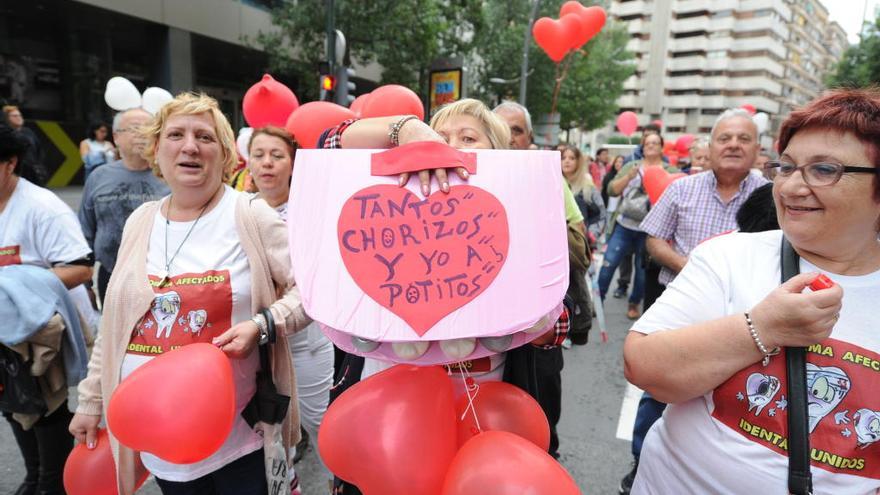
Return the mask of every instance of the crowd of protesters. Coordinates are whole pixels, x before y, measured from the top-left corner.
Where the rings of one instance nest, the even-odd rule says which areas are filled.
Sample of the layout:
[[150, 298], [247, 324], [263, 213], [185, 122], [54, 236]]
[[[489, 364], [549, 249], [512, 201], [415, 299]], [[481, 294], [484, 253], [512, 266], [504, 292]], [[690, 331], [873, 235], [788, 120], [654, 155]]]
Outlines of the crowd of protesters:
[[[551, 426], [550, 456], [560, 457], [556, 427], [562, 413], [563, 347], [586, 344], [594, 310], [611, 291], [614, 298], [629, 297], [626, 316], [635, 321], [623, 347], [626, 378], [645, 391], [639, 404], [632, 440], [633, 468], [621, 481], [620, 493], [784, 493], [786, 485], [785, 447], [763, 441], [753, 428], [785, 432], [784, 371], [776, 354], [788, 345], [830, 350], [817, 356], [856, 354], [880, 363], [880, 346], [869, 310], [880, 286], [880, 196], [878, 183], [880, 92], [838, 89], [785, 117], [776, 152], [761, 149], [757, 128], [748, 111], [733, 108], [719, 115], [709, 135], [694, 139], [685, 158], [668, 160], [661, 127], [645, 125], [638, 147], [622, 154], [600, 147], [592, 158], [577, 146], [560, 145], [559, 170], [569, 244], [570, 280], [563, 311], [553, 328], [526, 345], [486, 359], [470, 377], [505, 381], [522, 388], [539, 403]], [[38, 377], [37, 413], [5, 412], [27, 471], [17, 495], [63, 493], [62, 466], [76, 439], [93, 449], [110, 394], [124, 378], [156, 355], [130, 350], [148, 348], [166, 323], [156, 309], [181, 302], [168, 283], [181, 274], [228, 272], [232, 302], [225, 307], [210, 289], [188, 296], [202, 307], [229, 315], [227, 326], [213, 330], [208, 340], [234, 359], [237, 413], [244, 411], [255, 392], [259, 346], [269, 346], [278, 391], [293, 398], [282, 425], [285, 451], [302, 453], [304, 435], [315, 439], [327, 405], [350, 386], [391, 364], [337, 351], [304, 310], [291, 274], [285, 223], [297, 142], [286, 130], [272, 126], [255, 129], [247, 145], [246, 181], [232, 180], [240, 159], [232, 127], [212, 97], [184, 92], [153, 115], [140, 108], [119, 112], [110, 126], [97, 122], [79, 146], [87, 176], [78, 214], [47, 190], [44, 152], [17, 107], [7, 106], [0, 134], [0, 316], [14, 328], [0, 333], [2, 358], [20, 361], [39, 346], [48, 371]], [[809, 358], [810, 428], [818, 447], [842, 459], [862, 459], [860, 466], [815, 458], [815, 493], [874, 493], [880, 478], [880, 405], [871, 393], [880, 382], [869, 367]], [[426, 123], [411, 115], [347, 120], [324, 131], [317, 148], [388, 148], [421, 141], [441, 141], [455, 148], [530, 150], [533, 146], [531, 116], [524, 106], [509, 101], [491, 109], [478, 100], [466, 99], [445, 106]], [[239, 413], [231, 433], [219, 451], [199, 463], [183, 465], [132, 451], [111, 437], [121, 491], [131, 494], [141, 463], [155, 476], [162, 493], [258, 494], [267, 492], [264, 438]], [[645, 189], [646, 172], [683, 173], [653, 205]], [[799, 257], [801, 274], [780, 283], [780, 247], [786, 238]], [[337, 478], [322, 464], [330, 493], [359, 493], [356, 487]], [[804, 291], [819, 272], [836, 283], [825, 291]], [[432, 170], [442, 190], [448, 190], [447, 172], [468, 178], [463, 170]], [[80, 386], [75, 415], [68, 407], [66, 384]], [[185, 321], [195, 331], [203, 327], [205, 315], [191, 310]], [[591, 300], [590, 270], [596, 272], [599, 300]], [[50, 325], [34, 314], [33, 307], [48, 308]], [[291, 467], [291, 494], [299, 493], [299, 480]], [[430, 194], [430, 174], [420, 175], [424, 194]], [[278, 333], [278, 343], [268, 340], [267, 327]], [[747, 431], [736, 419], [751, 414]]]

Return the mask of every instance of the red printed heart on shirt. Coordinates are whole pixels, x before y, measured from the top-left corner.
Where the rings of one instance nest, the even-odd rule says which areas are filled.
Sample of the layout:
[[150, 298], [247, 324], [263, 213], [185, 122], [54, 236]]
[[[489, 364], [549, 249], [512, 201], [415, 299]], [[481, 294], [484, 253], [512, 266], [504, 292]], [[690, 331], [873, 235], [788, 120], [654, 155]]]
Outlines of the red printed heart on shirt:
[[339, 246], [344, 264], [358, 286], [375, 301], [402, 318], [421, 336], [442, 318], [478, 297], [496, 278], [507, 258], [509, 243], [509, 231], [506, 211], [497, 198], [485, 190], [469, 185], [452, 186], [448, 194], [438, 191], [423, 200], [407, 189], [389, 185], [378, 185], [362, 189], [349, 198], [343, 206], [337, 225]]

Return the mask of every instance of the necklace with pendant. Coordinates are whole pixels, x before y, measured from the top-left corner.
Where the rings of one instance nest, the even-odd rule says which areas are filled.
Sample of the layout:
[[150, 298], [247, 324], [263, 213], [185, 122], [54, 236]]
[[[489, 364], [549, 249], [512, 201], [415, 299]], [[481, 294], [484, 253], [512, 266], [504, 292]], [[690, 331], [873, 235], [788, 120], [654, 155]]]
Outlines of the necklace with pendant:
[[170, 267], [174, 260], [189, 237], [196, 227], [200, 219], [203, 215], [208, 206], [216, 195], [216, 192], [202, 207], [199, 214], [187, 232], [185, 236], [170, 259], [168, 257], [168, 231], [170, 226], [170, 222], [169, 218], [173, 196], [170, 196], [168, 200], [168, 207], [166, 217], [164, 239], [165, 239], [164, 252], [165, 265], [163, 271], [160, 275], [159, 287], [166, 287], [170, 282]]

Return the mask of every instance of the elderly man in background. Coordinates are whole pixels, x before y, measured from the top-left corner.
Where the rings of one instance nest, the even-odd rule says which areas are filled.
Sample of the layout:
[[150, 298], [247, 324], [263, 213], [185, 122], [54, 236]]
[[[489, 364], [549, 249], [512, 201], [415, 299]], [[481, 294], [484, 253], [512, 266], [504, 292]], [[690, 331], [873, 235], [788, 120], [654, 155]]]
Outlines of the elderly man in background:
[[85, 237], [100, 263], [98, 274], [98, 296], [103, 303], [108, 281], [115, 266], [124, 224], [131, 213], [144, 202], [159, 199], [169, 193], [168, 186], [152, 173], [149, 163], [142, 157], [145, 141], [139, 134], [139, 129], [150, 122], [152, 116], [141, 108], [118, 112], [113, 121], [113, 137], [122, 159], [95, 169], [86, 181], [78, 216]]
[[[737, 228], [736, 214], [753, 191], [768, 181], [750, 172], [758, 156], [759, 147], [757, 127], [744, 109], [726, 110], [719, 116], [712, 130], [709, 146], [710, 170], [683, 178], [672, 183], [641, 223], [640, 228], [648, 234], [646, 246], [651, 258], [662, 267], [659, 276], [659, 290], [649, 302], [646, 294], [645, 311], [687, 263], [688, 255], [703, 240]], [[640, 402], [633, 434], [634, 468], [621, 483], [621, 493], [628, 493], [636, 472], [642, 443], [650, 427], [662, 415], [665, 405], [645, 393]]]

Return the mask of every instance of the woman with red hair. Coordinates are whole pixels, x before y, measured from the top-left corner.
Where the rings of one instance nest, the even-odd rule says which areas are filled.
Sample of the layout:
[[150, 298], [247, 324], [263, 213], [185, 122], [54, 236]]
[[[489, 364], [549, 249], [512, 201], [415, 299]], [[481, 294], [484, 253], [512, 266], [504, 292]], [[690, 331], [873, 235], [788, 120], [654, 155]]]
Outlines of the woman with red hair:
[[[789, 397], [783, 347], [806, 347], [807, 427], [810, 439], [814, 493], [854, 494], [875, 493], [880, 487], [880, 335], [874, 307], [880, 299], [880, 185], [877, 174], [880, 157], [880, 90], [833, 90], [791, 114], [782, 126], [779, 138], [780, 158], [765, 165], [775, 172], [773, 195], [781, 231], [728, 234], [706, 241], [693, 251], [685, 268], [656, 302], [634, 325], [624, 344], [625, 373], [629, 381], [670, 405], [645, 440], [632, 494], [675, 493], [787, 493]], [[781, 284], [781, 252], [795, 254], [801, 272]], [[829, 289], [808, 289], [820, 273], [835, 282]]]

